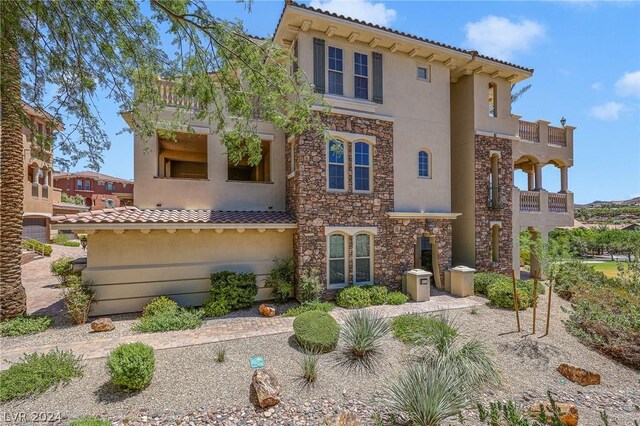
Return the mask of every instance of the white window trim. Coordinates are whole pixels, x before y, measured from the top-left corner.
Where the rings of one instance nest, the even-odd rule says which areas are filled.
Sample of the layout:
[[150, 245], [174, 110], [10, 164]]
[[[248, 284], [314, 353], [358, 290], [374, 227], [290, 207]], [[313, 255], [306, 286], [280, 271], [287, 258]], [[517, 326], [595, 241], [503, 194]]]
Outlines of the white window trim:
[[[327, 44], [326, 51], [326, 93], [331, 95], [338, 96], [345, 96], [345, 70], [346, 66], [345, 53], [345, 48]], [[342, 51], [342, 71], [333, 70], [329, 68], [329, 48], [338, 49]], [[342, 75], [342, 94], [330, 92], [329, 87], [330, 87], [329, 76], [330, 72], [338, 73]]]
[[[369, 100], [372, 90], [371, 91], [372, 80], [370, 77], [371, 62], [369, 53], [364, 53], [353, 50], [353, 70], [354, 80], [353, 78], [354, 87], [353, 98], [361, 100]], [[367, 57], [367, 75], [361, 75], [356, 73], [355, 68], [356, 64], [355, 61], [355, 55], [358, 54]], [[356, 77], [366, 78], [367, 82], [367, 97], [365, 98], [356, 97], [356, 85], [355, 83]]]
[[[348, 148], [347, 149], [348, 141], [341, 137], [332, 135], [325, 143], [326, 181], [326, 188], [328, 192], [338, 192], [342, 193], [348, 191], [348, 175], [347, 171], [349, 163]], [[332, 140], [338, 140], [343, 143], [343, 172], [344, 186], [342, 189], [330, 188], [329, 184], [330, 180], [330, 175], [329, 168], [330, 164], [340, 164], [338, 163], [329, 163], [329, 146]]]
[[[346, 287], [349, 283], [349, 279], [350, 275], [348, 258], [349, 260], [349, 236], [341, 232], [333, 232], [326, 235], [326, 256], [327, 260], [326, 265], [326, 277], [327, 289], [338, 289]], [[332, 259], [330, 256], [330, 239], [332, 235], [342, 235], [344, 238], [344, 260], [343, 258], [344, 266], [344, 283], [330, 283], [330, 264]]]
[[[354, 193], [367, 194], [373, 193], [373, 168], [374, 160], [373, 156], [374, 146], [369, 142], [365, 140], [359, 138], [352, 141], [351, 146], [352, 154], [352, 171], [353, 175], [352, 184], [352, 189]], [[355, 177], [355, 170], [356, 166], [355, 161], [356, 156], [355, 153], [355, 149], [356, 143], [366, 143], [369, 147], [369, 163], [368, 167], [369, 175], [369, 190], [357, 190], [355, 184], [356, 186]], [[357, 166], [360, 167], [366, 167], [364, 166]]]
[[[353, 273], [352, 281], [354, 285], [369, 285], [374, 283], [374, 246], [375, 240], [373, 235], [367, 232], [358, 232], [352, 236], [352, 245], [353, 249], [352, 264], [352, 275]], [[356, 259], [364, 259], [363, 257], [359, 258], [356, 255], [356, 239], [358, 235], [367, 235], [369, 238], [370, 247], [369, 245], [369, 267], [370, 275], [368, 281], [356, 282]]]
[[[433, 174], [432, 163], [432, 159], [433, 155], [430, 149], [424, 148], [419, 149], [416, 163], [417, 171], [417, 177], [420, 179], [432, 179]], [[420, 176], [420, 153], [424, 151], [427, 155], [427, 176]]]

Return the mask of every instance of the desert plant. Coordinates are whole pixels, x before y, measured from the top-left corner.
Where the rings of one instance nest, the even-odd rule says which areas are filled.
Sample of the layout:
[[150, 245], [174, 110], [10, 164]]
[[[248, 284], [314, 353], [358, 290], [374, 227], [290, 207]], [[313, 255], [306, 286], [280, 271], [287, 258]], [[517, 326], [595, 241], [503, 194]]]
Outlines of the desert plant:
[[199, 328], [202, 324], [202, 319], [203, 311], [178, 307], [174, 310], [160, 311], [152, 315], [143, 315], [138, 323], [132, 327], [133, 330], [143, 332], [161, 332], [178, 330], [193, 329]]
[[68, 423], [68, 426], [111, 426], [111, 421], [105, 420], [95, 417], [83, 417], [85, 418], [75, 419]]
[[367, 307], [371, 305], [371, 300], [370, 293], [364, 288], [355, 286], [351, 286], [345, 288], [338, 293], [336, 300], [336, 304], [341, 307], [350, 309]]
[[146, 388], [150, 383], [152, 379], [155, 367], [155, 358], [152, 346], [137, 342], [120, 345], [110, 353], [107, 363], [113, 385], [120, 387], [128, 391], [136, 391]]
[[68, 247], [78, 247], [82, 244], [78, 241], [74, 241], [70, 240], [63, 243], [62, 245]]
[[228, 307], [226, 301], [220, 301], [208, 300], [203, 307], [204, 315], [207, 317], [218, 317], [226, 315], [232, 311]]
[[396, 338], [406, 344], [417, 345], [425, 342], [425, 336], [435, 335], [436, 333], [449, 335], [453, 337], [457, 334], [456, 328], [441, 320], [436, 315], [423, 315], [415, 313], [401, 315], [394, 318], [392, 322], [391, 328]]
[[[362, 360], [371, 360], [382, 351], [382, 340], [389, 331], [389, 321], [373, 311], [355, 311], [348, 316], [341, 328], [341, 341], [344, 348], [343, 352], [347, 359]], [[368, 366], [371, 363], [367, 362]]]
[[474, 280], [474, 292], [478, 294], [487, 295], [488, 287], [492, 284], [498, 281], [502, 281], [506, 282], [511, 283], [511, 279], [505, 275], [500, 274], [496, 273], [489, 273], [479, 272], [474, 274], [473, 278]]
[[165, 296], [160, 296], [151, 300], [144, 308], [142, 314], [143, 317], [147, 317], [162, 313], [166, 313], [173, 312], [177, 311], [179, 307], [177, 303], [171, 299]]
[[95, 293], [91, 288], [91, 282], [83, 282], [79, 278], [79, 283], [63, 288], [63, 299], [69, 315], [76, 324], [83, 324], [87, 322], [91, 306], [94, 302]]
[[[544, 426], [548, 425], [557, 426], [562, 426], [566, 424], [560, 417], [561, 413], [550, 391], [547, 392], [549, 403], [548, 405], [540, 404], [539, 408], [539, 412], [534, 419], [531, 413], [522, 411], [513, 401], [501, 402], [492, 402], [486, 407], [481, 404], [477, 405], [479, 420], [484, 424], [490, 426]], [[608, 417], [605, 412], [601, 412], [601, 419], [604, 425], [608, 426]]]
[[317, 378], [317, 370], [319, 358], [319, 354], [312, 351], [307, 351], [303, 356], [302, 360], [298, 362], [301, 371], [300, 375], [300, 379], [306, 384], [311, 384], [315, 382]]
[[[487, 297], [492, 305], [502, 308], [510, 309], [514, 309], [513, 290], [513, 283], [509, 280], [497, 280], [488, 286], [487, 291]], [[532, 306], [534, 301], [533, 288], [533, 281], [516, 280], [516, 290], [518, 297], [518, 303], [519, 309], [525, 309]], [[544, 285], [538, 282], [537, 291], [538, 295], [545, 293]]]
[[211, 274], [211, 295], [209, 301], [220, 302], [225, 302], [228, 309], [232, 311], [249, 307], [253, 304], [258, 290], [256, 284], [256, 276], [252, 273], [236, 273], [228, 271], [223, 271]]
[[50, 316], [20, 316], [10, 319], [4, 320], [0, 322], [0, 334], [3, 336], [14, 336], [27, 335], [39, 333], [47, 329], [54, 323]]
[[219, 363], [221, 363], [225, 361], [226, 353], [226, 349], [224, 346], [220, 346], [216, 348], [216, 361]]
[[322, 292], [323, 288], [317, 269], [313, 268], [302, 273], [298, 286], [298, 298], [303, 303], [318, 300]]
[[409, 299], [408, 296], [403, 293], [399, 291], [395, 291], [393, 292], [389, 292], [386, 299], [386, 303], [390, 305], [399, 305], [407, 303]]
[[67, 277], [73, 273], [72, 270], [73, 258], [64, 256], [50, 263], [50, 272], [58, 279], [60, 283], [66, 283]]
[[12, 365], [6, 370], [0, 372], [0, 402], [4, 402], [12, 399], [38, 395], [50, 388], [61, 383], [66, 383], [75, 377], [81, 377], [83, 373], [83, 368], [80, 357], [75, 357], [71, 351], [60, 351], [56, 349], [44, 354], [34, 353], [25, 355], [20, 361]]
[[67, 242], [69, 241], [69, 239], [67, 235], [60, 233], [57, 234], [51, 238], [51, 242], [55, 244], [62, 245]]
[[287, 300], [292, 295], [294, 278], [294, 266], [292, 257], [286, 257], [284, 258], [275, 258], [274, 261], [275, 265], [266, 280], [266, 286], [273, 288], [273, 295], [276, 301], [283, 302]]
[[52, 246], [38, 241], [36, 240], [31, 239], [27, 240], [23, 240], [22, 244], [22, 248], [28, 250], [32, 250], [39, 254], [43, 254], [45, 256], [50, 256], [53, 250]]
[[301, 314], [296, 317], [293, 323], [293, 327], [296, 340], [301, 347], [307, 351], [322, 353], [332, 351], [335, 347], [338, 341], [340, 333], [340, 328], [335, 319], [325, 312], [317, 311], [309, 311]]
[[330, 302], [322, 302], [317, 300], [315, 301], [306, 302], [298, 306], [291, 308], [284, 313], [284, 317], [295, 317], [301, 314], [301, 313], [316, 310], [318, 311], [329, 312], [334, 308], [334, 304]]
[[381, 305], [385, 303], [387, 298], [388, 292], [387, 287], [378, 285], [372, 286], [365, 286], [362, 288], [366, 288], [369, 293], [372, 306], [373, 305]]

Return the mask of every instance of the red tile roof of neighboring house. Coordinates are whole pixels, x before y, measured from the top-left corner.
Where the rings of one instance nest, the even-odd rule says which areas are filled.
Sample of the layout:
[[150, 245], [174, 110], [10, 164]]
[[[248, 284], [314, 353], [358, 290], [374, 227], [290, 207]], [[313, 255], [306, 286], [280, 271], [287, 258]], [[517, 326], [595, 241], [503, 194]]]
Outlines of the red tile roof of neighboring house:
[[52, 218], [52, 224], [273, 224], [292, 225], [296, 222], [286, 211], [234, 211], [198, 210], [178, 209], [173, 210], [165, 209], [142, 209], [130, 206], [73, 214], [59, 215]]
[[104, 181], [113, 182], [118, 182], [130, 184], [134, 184], [133, 180], [124, 179], [92, 171], [80, 171], [78, 172], [58, 172], [54, 173], [54, 179], [70, 177], [75, 177], [86, 178]]
[[[302, 9], [322, 14], [328, 16], [341, 19], [350, 22], [366, 26], [422, 42], [449, 49], [458, 52], [472, 55], [477, 52], [470, 50], [466, 50], [418, 36], [368, 22], [316, 8], [311, 6], [290, 0], [286, 0], [284, 8], [278, 23], [276, 26], [276, 33], [279, 26], [287, 6], [291, 6]], [[531, 73], [535, 70], [528, 68], [487, 56], [481, 54], [477, 54], [477, 57], [519, 69]]]

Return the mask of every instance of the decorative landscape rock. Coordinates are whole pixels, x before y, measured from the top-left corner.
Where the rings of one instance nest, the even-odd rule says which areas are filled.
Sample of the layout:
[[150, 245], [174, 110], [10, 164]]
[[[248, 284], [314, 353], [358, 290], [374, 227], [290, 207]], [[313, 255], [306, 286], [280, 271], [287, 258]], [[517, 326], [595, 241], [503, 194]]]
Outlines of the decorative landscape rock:
[[115, 329], [115, 326], [110, 318], [100, 318], [91, 322], [91, 327], [92, 331], [97, 332], [106, 332]]
[[254, 372], [250, 389], [250, 398], [254, 404], [262, 408], [266, 408], [278, 404], [280, 400], [281, 387], [275, 374], [271, 370], [265, 369], [259, 369]]
[[601, 379], [600, 374], [589, 371], [566, 363], [562, 363], [557, 369], [558, 372], [566, 378], [571, 381], [579, 384], [583, 386], [595, 385], [600, 384]]
[[340, 414], [334, 415], [330, 415], [323, 418], [320, 424], [323, 426], [361, 426], [361, 423], [358, 419], [356, 415], [350, 412], [341, 412]]
[[259, 311], [263, 316], [268, 317], [272, 317], [276, 315], [276, 311], [274, 307], [265, 304], [261, 304], [259, 307]]
[[[578, 422], [579, 416], [577, 408], [575, 404], [567, 403], [556, 403], [556, 406], [559, 411], [559, 418], [562, 423], [567, 426], [578, 426]], [[535, 404], [529, 409], [529, 413], [533, 416], [538, 416], [540, 413], [540, 406], [543, 405], [547, 417], [551, 417], [552, 408], [549, 402]], [[549, 418], [547, 422], [549, 424], [551, 424], [551, 419]]]

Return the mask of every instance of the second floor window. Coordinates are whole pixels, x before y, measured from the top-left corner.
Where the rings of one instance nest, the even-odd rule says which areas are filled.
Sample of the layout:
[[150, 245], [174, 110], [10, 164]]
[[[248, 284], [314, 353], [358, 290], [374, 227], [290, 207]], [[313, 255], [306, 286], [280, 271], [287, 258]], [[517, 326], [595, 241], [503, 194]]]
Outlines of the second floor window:
[[430, 177], [429, 162], [429, 153], [425, 151], [420, 151], [418, 155], [418, 176], [422, 178], [426, 178]]
[[106, 185], [106, 190], [111, 191], [113, 191], [114, 187], [114, 184], [111, 182], [107, 182]]
[[270, 159], [270, 141], [261, 141], [261, 159], [259, 163], [255, 165], [251, 165], [246, 157], [236, 164], [229, 160], [228, 163], [228, 180], [231, 181], [256, 182], [270, 182], [270, 168], [271, 164]]
[[369, 144], [362, 142], [356, 142], [354, 149], [354, 187], [355, 191], [370, 191], [371, 186], [370, 183], [370, 169], [371, 163], [370, 148]]
[[91, 182], [90, 180], [86, 180], [84, 184], [85, 190], [89, 191], [90, 189], [91, 191]]
[[490, 117], [498, 117], [497, 110], [497, 87], [495, 83], [490, 83], [488, 87], [488, 103], [489, 101], [488, 112]]
[[354, 55], [354, 97], [362, 99], [368, 99], [368, 56], [364, 54], [359, 53], [355, 52]]
[[83, 181], [81, 179], [77, 179], [76, 182], [76, 189], [78, 190], [82, 190], [83, 188]]
[[328, 91], [330, 94], [343, 95], [343, 50], [335, 47], [329, 46], [328, 51]]
[[333, 139], [327, 144], [328, 172], [328, 188], [336, 190], [345, 190], [345, 147], [342, 141]]

